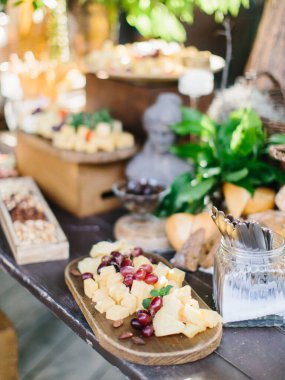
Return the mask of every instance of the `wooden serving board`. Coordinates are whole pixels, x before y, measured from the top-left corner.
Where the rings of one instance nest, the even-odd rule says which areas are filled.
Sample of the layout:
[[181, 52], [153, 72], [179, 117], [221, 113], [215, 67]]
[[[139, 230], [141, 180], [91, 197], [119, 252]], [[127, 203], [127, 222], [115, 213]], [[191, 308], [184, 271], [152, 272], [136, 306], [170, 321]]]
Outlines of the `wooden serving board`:
[[17, 185], [20, 185], [29, 189], [36, 195], [40, 202], [48, 221], [55, 225], [57, 234], [57, 242], [46, 242], [35, 244], [26, 244], [19, 240], [14, 228], [13, 222], [9, 213], [9, 212], [1, 199], [1, 193], [0, 196], [0, 218], [1, 224], [14, 256], [17, 263], [21, 265], [30, 263], [50, 261], [67, 259], [69, 256], [69, 244], [66, 237], [53, 213], [41, 193], [34, 180], [30, 177], [20, 177], [16, 178], [0, 179], [0, 186], [9, 183]]
[[[122, 341], [118, 339], [122, 332], [129, 331], [134, 331], [130, 325], [130, 321], [134, 316], [130, 316], [124, 320], [124, 324], [118, 328], [112, 327], [112, 321], [105, 319], [105, 314], [101, 314], [94, 308], [94, 304], [89, 298], [84, 295], [82, 277], [76, 277], [72, 275], [70, 271], [77, 268], [78, 262], [84, 258], [80, 258], [73, 261], [65, 268], [65, 280], [68, 287], [100, 344], [104, 349], [116, 356], [135, 363], [146, 365], [172, 365], [195, 361], [203, 358], [209, 355], [219, 346], [222, 336], [222, 323], [213, 329], [208, 329], [191, 339], [181, 334], [164, 337], [157, 337], [145, 338], [146, 345], [135, 345], [131, 339]], [[192, 289], [192, 296], [198, 301], [201, 308], [210, 309], [205, 303]], [[148, 257], [153, 257], [170, 267], [174, 267], [165, 259], [152, 254], [144, 254]]]

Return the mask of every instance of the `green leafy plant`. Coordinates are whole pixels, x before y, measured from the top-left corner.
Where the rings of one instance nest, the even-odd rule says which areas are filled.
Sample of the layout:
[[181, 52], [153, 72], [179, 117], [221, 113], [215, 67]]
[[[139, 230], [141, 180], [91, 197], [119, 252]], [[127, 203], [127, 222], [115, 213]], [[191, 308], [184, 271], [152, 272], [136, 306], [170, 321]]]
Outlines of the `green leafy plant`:
[[163, 217], [178, 212], [185, 212], [196, 213], [202, 210], [209, 199], [214, 197], [215, 192], [220, 192], [224, 182], [229, 182], [245, 188], [252, 194], [257, 187], [262, 186], [274, 187], [285, 183], [285, 173], [271, 163], [268, 154], [268, 148], [270, 144], [279, 144], [285, 141], [285, 134], [276, 134], [267, 139], [262, 123], [258, 115], [251, 108], [239, 109], [231, 113], [226, 122], [220, 125], [216, 123], [210, 118], [196, 110], [189, 108], [182, 108], [182, 121], [170, 127], [179, 136], [195, 135], [196, 142], [188, 142], [171, 147], [171, 152], [182, 158], [193, 161], [195, 171], [182, 174], [173, 182], [168, 193], [159, 205], [158, 214]]
[[[144, 37], [161, 38], [168, 40], [175, 40], [181, 42], [185, 41], [186, 37], [185, 29], [182, 23], [187, 23], [191, 24], [193, 21], [193, 13], [195, 8], [199, 9], [203, 12], [209, 15], [214, 15], [217, 22], [222, 22], [225, 16], [237, 16], [241, 6], [249, 9], [249, 0], [94, 0], [94, 2], [101, 3], [112, 9], [116, 8], [124, 10], [127, 15], [127, 20], [131, 25], [135, 26]], [[45, 6], [43, 0], [35, 0], [32, 3], [35, 9]], [[29, 0], [9, 0], [16, 6], [21, 4]], [[0, 0], [0, 10], [4, 8], [7, 4], [8, 0]], [[79, 0], [80, 4], [84, 4], [87, 0]]]
[[106, 109], [102, 109], [93, 113], [82, 112], [78, 113], [70, 114], [67, 117], [66, 122], [70, 125], [77, 129], [79, 126], [83, 125], [91, 129], [96, 129], [97, 124], [100, 122], [105, 122], [110, 123], [112, 122], [112, 118], [110, 115], [109, 111]]

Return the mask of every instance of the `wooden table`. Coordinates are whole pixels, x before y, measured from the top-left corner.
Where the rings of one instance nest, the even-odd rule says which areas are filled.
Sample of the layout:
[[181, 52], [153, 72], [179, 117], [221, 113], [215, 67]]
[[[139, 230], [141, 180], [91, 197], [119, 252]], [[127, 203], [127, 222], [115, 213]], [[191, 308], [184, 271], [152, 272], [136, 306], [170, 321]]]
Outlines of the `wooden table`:
[[[159, 366], [153, 367], [132, 364], [110, 354], [101, 348], [65, 285], [63, 274], [67, 261], [18, 266], [13, 259], [11, 252], [2, 230], [0, 228], [0, 265], [61, 319], [77, 334], [107, 359], [111, 363], [116, 366], [131, 379], [179, 380], [196, 379], [215, 380], [236, 380], [252, 378], [259, 380], [265, 379], [276, 380], [284, 379], [285, 367], [284, 353], [285, 341], [285, 328], [249, 328], [237, 329], [225, 328], [221, 345], [218, 350], [208, 357], [197, 362], [183, 365], [163, 367]], [[71, 259], [83, 255], [87, 255], [93, 243], [102, 240], [112, 238], [112, 231], [115, 220], [122, 214], [121, 210], [80, 220], [64, 212], [53, 207], [55, 213], [70, 242], [71, 248]], [[209, 305], [213, 307], [212, 296], [212, 280], [211, 275], [199, 272], [186, 275], [190, 284]]]

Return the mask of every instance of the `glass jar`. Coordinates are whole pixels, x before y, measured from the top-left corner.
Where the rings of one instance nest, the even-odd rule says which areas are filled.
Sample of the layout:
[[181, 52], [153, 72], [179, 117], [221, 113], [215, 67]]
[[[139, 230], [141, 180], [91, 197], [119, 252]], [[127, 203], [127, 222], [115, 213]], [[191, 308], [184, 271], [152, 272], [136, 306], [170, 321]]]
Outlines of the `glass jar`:
[[273, 232], [273, 250], [269, 251], [254, 251], [234, 248], [230, 246], [222, 239], [215, 258], [213, 282], [214, 294], [214, 299], [218, 312], [222, 315], [225, 325], [234, 327], [253, 326], [279, 326], [285, 324], [285, 272], [284, 239], [279, 235]]

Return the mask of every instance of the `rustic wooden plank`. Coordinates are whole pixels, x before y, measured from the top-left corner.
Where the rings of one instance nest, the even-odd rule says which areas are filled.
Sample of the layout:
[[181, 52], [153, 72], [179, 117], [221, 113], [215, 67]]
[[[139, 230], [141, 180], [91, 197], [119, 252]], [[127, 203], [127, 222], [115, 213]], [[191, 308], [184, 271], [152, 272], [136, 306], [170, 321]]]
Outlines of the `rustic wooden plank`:
[[[271, 366], [272, 359], [266, 348], [267, 344], [264, 336], [259, 334], [259, 330], [265, 331], [270, 329], [256, 329], [255, 333], [249, 331], [250, 337], [256, 348], [263, 343], [269, 359], [265, 361], [263, 356], [259, 359], [259, 351], [256, 350], [257, 354], [254, 359], [255, 367], [255, 373], [248, 363], [244, 363], [240, 358], [241, 353], [246, 352], [243, 348], [242, 340], [238, 341], [238, 347], [235, 355], [231, 355], [230, 351], [235, 344], [236, 335], [232, 336], [232, 331], [239, 335], [243, 329], [224, 329], [224, 337], [221, 345], [221, 349], [207, 358], [194, 363], [176, 366], [161, 367], [157, 366], [152, 367], [132, 364], [111, 355], [102, 349], [65, 286], [63, 278], [63, 272], [67, 261], [29, 265], [20, 267], [15, 264], [5, 238], [0, 229], [0, 264], [4, 265], [6, 270], [66, 323], [82, 338], [110, 362], [119, 368], [132, 379], [173, 379], [182, 380], [190, 377], [202, 379], [217, 379], [221, 380], [236, 379], [244, 379], [256, 374], [255, 378], [259, 378], [259, 374], [266, 371], [266, 367]], [[87, 255], [92, 244], [96, 241], [112, 238], [112, 215], [108, 214], [94, 217], [79, 220], [58, 209], [53, 208], [70, 241], [71, 247], [71, 259], [83, 255]], [[210, 282], [205, 280], [199, 273], [187, 275], [191, 285], [206, 302], [211, 304], [212, 292]], [[285, 372], [285, 365], [280, 350], [276, 350], [276, 360], [279, 359], [279, 366], [276, 373], [280, 375], [281, 368]], [[274, 344], [278, 344], [277, 339], [278, 335], [274, 336]], [[281, 331], [274, 329], [281, 336], [285, 336]], [[93, 224], [98, 226], [98, 231], [94, 231]], [[224, 348], [224, 340], [228, 347]], [[275, 351], [270, 345], [270, 351]], [[76, 232], [76, 225], [80, 226]], [[278, 378], [272, 375], [273, 380]]]

